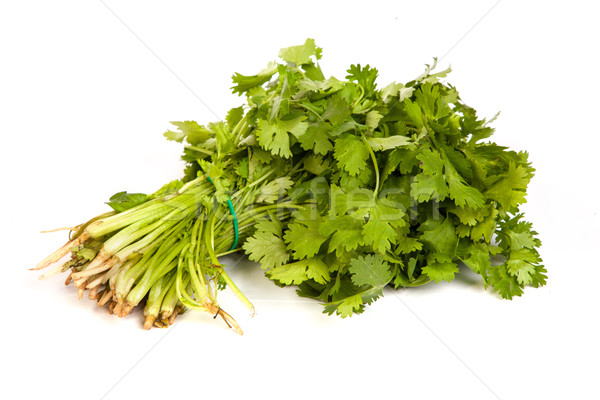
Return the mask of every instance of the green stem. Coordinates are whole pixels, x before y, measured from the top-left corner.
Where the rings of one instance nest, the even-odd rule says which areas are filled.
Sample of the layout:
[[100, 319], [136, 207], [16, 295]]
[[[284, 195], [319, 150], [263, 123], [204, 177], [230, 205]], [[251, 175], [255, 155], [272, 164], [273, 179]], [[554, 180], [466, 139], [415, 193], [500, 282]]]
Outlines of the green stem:
[[148, 297], [144, 311], [145, 316], [151, 315], [156, 317], [160, 311], [162, 306], [163, 300], [170, 291], [171, 288], [174, 284], [176, 276], [175, 271], [171, 271], [153, 285], [149, 292]]
[[211, 155], [215, 154], [212, 151], [188, 144], [185, 147], [195, 151], [203, 153], [204, 154]]
[[380, 180], [378, 164], [373, 150], [369, 144], [366, 138], [361, 133], [362, 140], [367, 148], [371, 157], [373, 163], [375, 174], [376, 180], [374, 192], [374, 196], [376, 199], [379, 191], [379, 184]]
[[252, 304], [241, 291], [233, 282], [224, 270], [217, 257], [215, 253], [213, 244], [214, 242], [214, 230], [211, 230], [211, 235], [206, 235], [206, 248], [208, 252], [210, 259], [214, 266], [219, 268], [221, 276], [223, 277], [227, 284], [242, 303], [254, 313], [254, 307]]

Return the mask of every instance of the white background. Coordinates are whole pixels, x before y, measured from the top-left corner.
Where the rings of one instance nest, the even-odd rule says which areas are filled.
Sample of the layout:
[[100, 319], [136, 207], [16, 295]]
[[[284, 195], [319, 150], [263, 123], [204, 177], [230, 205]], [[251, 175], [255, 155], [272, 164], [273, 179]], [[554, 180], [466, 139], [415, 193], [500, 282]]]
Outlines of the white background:
[[[598, 147], [599, 124], [598, 41], [600, 33], [593, 1], [343, 1], [261, 2], [111, 1], [4, 1], [0, 7], [0, 136], [2, 287], [2, 389], [7, 398], [121, 399], [127, 396], [183, 398], [250, 396], [255, 392], [266, 398], [316, 398], [499, 399], [598, 398], [599, 351], [598, 304]], [[240, 338], [208, 315], [190, 313], [168, 330], [143, 331], [140, 313], [121, 321], [62, 284], [64, 276], [38, 282], [38, 273], [26, 270], [66, 241], [66, 233], [40, 234], [40, 230], [77, 224], [108, 208], [103, 204], [112, 193], [123, 190], [149, 192], [181, 174], [180, 147], [162, 139], [169, 121], [191, 119], [204, 123], [216, 120], [243, 101], [230, 93], [232, 72], [254, 74], [276, 56], [279, 48], [302, 43], [310, 36], [324, 49], [324, 73], [341, 77], [351, 63], [368, 63], [380, 70], [380, 85], [412, 80], [434, 56], [442, 57], [441, 68], [451, 64], [454, 71], [447, 80], [458, 88], [464, 101], [489, 118], [501, 109], [494, 141], [512, 148], [528, 150], [537, 169], [524, 210], [543, 240], [542, 254], [550, 274], [547, 287], [529, 290], [511, 303], [485, 291], [477, 277], [465, 273], [452, 283], [387, 293], [362, 315], [344, 320], [322, 314], [318, 303], [297, 297], [293, 288], [279, 289], [265, 278], [255, 264], [244, 262], [233, 266], [231, 274], [258, 309], [253, 319], [231, 294], [223, 293], [220, 304], [236, 317], [246, 334]]]

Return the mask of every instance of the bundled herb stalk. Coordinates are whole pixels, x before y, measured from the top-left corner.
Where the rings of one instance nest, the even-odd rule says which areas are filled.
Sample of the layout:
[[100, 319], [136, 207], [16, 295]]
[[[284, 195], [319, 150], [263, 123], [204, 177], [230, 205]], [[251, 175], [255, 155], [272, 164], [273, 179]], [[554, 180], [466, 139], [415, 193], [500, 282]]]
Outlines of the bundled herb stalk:
[[72, 282], [78, 289], [79, 298], [89, 289], [89, 297], [120, 317], [126, 316], [145, 299], [145, 326], [148, 330], [152, 325], [166, 327], [173, 323], [177, 315], [188, 309], [196, 309], [220, 316], [240, 334], [241, 330], [233, 318], [217, 304], [217, 291], [229, 286], [244, 304], [253, 311], [253, 306], [232, 281], [217, 258], [239, 250], [238, 243], [244, 241], [253, 225], [265, 218], [286, 218], [292, 210], [300, 207], [283, 198], [285, 188], [279, 186], [282, 180], [276, 179], [264, 184], [266, 176], [244, 185], [244, 189], [236, 192], [231, 196], [225, 195], [224, 182], [229, 182], [224, 171], [203, 162], [207, 169], [206, 174], [186, 183], [174, 180], [152, 195], [117, 193], [108, 204], [116, 211], [97, 217], [80, 226], [71, 229], [72, 235], [69, 242], [38, 264], [34, 269], [44, 268], [70, 253], [71, 259], [40, 278], [45, 278], [60, 272], [71, 271], [65, 283]]
[[[250, 259], [259, 262], [266, 275], [278, 285], [298, 285], [298, 295], [321, 300], [328, 314], [353, 315], [382, 295], [383, 288], [417, 287], [431, 282], [452, 281], [461, 262], [482, 277], [483, 284], [508, 299], [523, 294], [523, 287], [545, 285], [546, 273], [537, 250], [541, 243], [519, 210], [534, 172], [525, 152], [513, 152], [488, 140], [494, 130], [461, 100], [456, 89], [442, 81], [451, 70], [435, 72], [435, 63], [413, 81], [377, 88], [377, 69], [352, 64], [344, 81], [325, 77], [319, 65], [321, 51], [310, 38], [305, 44], [280, 50], [281, 64], [272, 63], [254, 76], [234, 74], [234, 92], [246, 96], [247, 104], [231, 110], [224, 121], [203, 126], [191, 121], [173, 123], [178, 129], [164, 134], [170, 140], [184, 142], [185, 178], [169, 184], [153, 195], [119, 193], [110, 200], [115, 213], [100, 216], [75, 229], [72, 240], [37, 266], [44, 267], [70, 252], [73, 259], [53, 272], [72, 270], [70, 276], [82, 297], [84, 290], [119, 316], [126, 315], [145, 300], [146, 326], [168, 326], [177, 314], [190, 307], [217, 314], [239, 331], [237, 324], [216, 302], [216, 290], [229, 286], [248, 307], [252, 306], [230, 279], [217, 258], [243, 248]], [[491, 256], [499, 255], [504, 262], [491, 264]]]

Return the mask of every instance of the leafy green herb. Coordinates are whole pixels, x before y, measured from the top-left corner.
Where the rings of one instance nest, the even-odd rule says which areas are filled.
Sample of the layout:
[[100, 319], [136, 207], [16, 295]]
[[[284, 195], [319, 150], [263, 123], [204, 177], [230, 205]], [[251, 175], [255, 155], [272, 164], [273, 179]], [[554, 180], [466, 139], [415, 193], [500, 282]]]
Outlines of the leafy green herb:
[[[228, 286], [250, 310], [254, 308], [229, 277], [218, 257], [241, 249], [262, 267], [267, 277], [279, 285], [298, 285], [298, 295], [322, 301], [325, 313], [347, 316], [362, 312], [389, 288], [394, 289], [454, 280], [461, 263], [482, 277], [482, 285], [507, 299], [522, 295], [526, 286], [539, 287], [546, 283], [546, 271], [539, 254], [540, 240], [519, 209], [534, 171], [525, 152], [513, 152], [488, 140], [494, 132], [488, 121], [477, 116], [476, 111], [462, 102], [456, 88], [443, 81], [451, 69], [435, 72], [436, 62], [427, 66], [424, 73], [404, 84], [394, 82], [381, 88], [377, 85], [378, 70], [369, 66], [351, 65], [344, 80], [325, 76], [319, 65], [323, 51], [309, 38], [304, 44], [280, 50], [281, 63], [271, 63], [254, 75], [233, 74], [233, 92], [245, 97], [247, 103], [229, 111], [225, 120], [201, 125], [194, 121], [173, 122], [175, 129], [165, 132], [166, 139], [184, 144], [183, 160], [187, 163], [183, 179], [170, 182], [151, 195], [119, 192], [107, 202], [114, 211], [97, 217], [73, 229], [70, 242], [38, 264], [40, 269], [71, 253], [72, 259], [45, 276], [68, 270], [80, 296], [89, 288], [91, 297], [121, 317], [145, 300], [145, 326], [169, 326], [177, 315], [187, 309], [198, 309], [220, 316], [230, 326], [241, 332], [234, 320], [217, 303], [216, 292]], [[492, 255], [502, 259], [492, 264]]]

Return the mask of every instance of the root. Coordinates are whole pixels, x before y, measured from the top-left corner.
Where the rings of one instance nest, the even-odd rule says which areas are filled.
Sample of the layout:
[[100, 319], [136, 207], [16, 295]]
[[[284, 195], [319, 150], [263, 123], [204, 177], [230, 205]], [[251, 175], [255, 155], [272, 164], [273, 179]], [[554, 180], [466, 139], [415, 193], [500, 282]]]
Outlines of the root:
[[97, 300], [99, 296], [98, 291], [100, 288], [100, 286], [94, 286], [94, 287], [90, 289], [90, 291], [88, 295], [89, 299], [93, 300]]
[[86, 277], [81, 279], [74, 279], [73, 281], [73, 285], [78, 288], [85, 288], [87, 281]]
[[72, 278], [72, 272], [70, 273], [69, 274], [65, 281], [65, 285], [67, 285], [71, 282]]
[[170, 324], [169, 323], [168, 319], [161, 319], [159, 320], [155, 320], [154, 325], [155, 327], [160, 328], [168, 328]]
[[232, 317], [227, 313], [223, 310], [219, 308], [219, 310], [217, 314], [218, 315], [223, 319], [228, 326], [234, 330], [237, 334], [242, 335], [243, 335], [243, 332], [233, 317]]
[[57, 228], [50, 230], [41, 231], [40, 233], [50, 233], [67, 230], [70, 231], [74, 231], [80, 228], [78, 227], [80, 226], [76, 226], [74, 227], [65, 227]]
[[55, 275], [56, 275], [62, 271], [63, 267], [61, 264], [60, 266], [58, 266], [52, 270], [44, 274], [40, 275], [38, 279], [43, 280]]
[[182, 309], [178, 306], [174, 309], [174, 310], [172, 314], [168, 317], [168, 321], [169, 325], [173, 325], [176, 317], [179, 315]]
[[102, 275], [89, 282], [86, 286], [86, 288], [89, 289], [93, 289], [99, 287], [102, 283], [103, 279], [103, 275]]
[[39, 270], [44, 268], [58, 261], [66, 255], [68, 254], [71, 248], [79, 245], [89, 239], [89, 235], [84, 231], [80, 236], [73, 240], [68, 242], [60, 248], [45, 258], [40, 262], [33, 268], [30, 270]]
[[234, 318], [218, 306], [214, 304], [209, 304], [206, 310], [214, 314], [215, 319], [218, 315], [222, 318], [229, 328], [233, 329], [238, 335], [243, 335], [243, 332], [241, 328], [237, 323]]
[[143, 325], [144, 329], [149, 330], [150, 330], [156, 318], [157, 317], [153, 315], [149, 315], [145, 317], [145, 321]]
[[105, 271], [110, 269], [120, 261], [119, 259], [113, 256], [109, 256], [102, 254], [102, 250], [92, 261], [85, 270], [78, 272], [73, 273], [73, 279], [79, 279], [91, 276]]
[[[113, 306], [115, 314], [119, 315], [123, 307], [123, 299], [117, 296], [116, 302], [114, 308]], [[113, 301], [114, 303], [114, 298]]]
[[98, 301], [98, 306], [101, 307], [105, 305], [113, 296], [114, 292], [111, 290], [106, 290], [106, 291]]
[[136, 306], [130, 303], [125, 303], [125, 305], [123, 306], [118, 314], [119, 317], [122, 318], [126, 317], [132, 310]]

